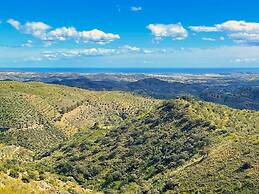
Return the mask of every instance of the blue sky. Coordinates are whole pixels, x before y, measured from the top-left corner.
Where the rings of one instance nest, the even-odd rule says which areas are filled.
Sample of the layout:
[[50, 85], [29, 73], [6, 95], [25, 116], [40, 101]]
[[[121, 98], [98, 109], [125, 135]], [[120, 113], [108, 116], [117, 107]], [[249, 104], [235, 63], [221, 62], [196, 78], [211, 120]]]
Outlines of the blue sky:
[[120, 0], [43, 0], [2, 0], [0, 8], [0, 67], [112, 67], [147, 67], [151, 68], [170, 67], [206, 67], [210, 68], [219, 67], [259, 67], [259, 0], [253, 0]]

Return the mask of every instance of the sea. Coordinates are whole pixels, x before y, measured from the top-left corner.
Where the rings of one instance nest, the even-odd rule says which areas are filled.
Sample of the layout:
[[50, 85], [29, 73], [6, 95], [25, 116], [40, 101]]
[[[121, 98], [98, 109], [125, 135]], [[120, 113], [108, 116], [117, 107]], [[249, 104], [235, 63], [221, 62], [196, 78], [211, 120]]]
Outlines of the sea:
[[133, 74], [137, 73], [142, 74], [173, 74], [175, 73], [180, 74], [178, 73], [187, 74], [220, 74], [241, 73], [259, 73], [259, 67], [257, 68], [44, 68], [46, 67], [42, 68], [41, 67], [37, 68], [30, 68], [27, 67], [23, 68], [0, 68], [0, 71], [6, 71], [25, 72], [29, 72], [50, 73], [118, 73]]

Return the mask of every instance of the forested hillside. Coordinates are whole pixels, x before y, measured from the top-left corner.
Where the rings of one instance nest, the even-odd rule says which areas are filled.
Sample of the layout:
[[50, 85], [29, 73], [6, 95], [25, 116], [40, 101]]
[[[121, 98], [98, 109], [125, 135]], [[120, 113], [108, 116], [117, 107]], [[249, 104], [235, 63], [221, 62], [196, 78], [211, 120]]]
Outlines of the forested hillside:
[[22, 146], [39, 151], [44, 148], [49, 148], [57, 144], [81, 130], [85, 130], [93, 126], [101, 125], [108, 128], [110, 125], [115, 126], [130, 115], [134, 115], [152, 106], [156, 101], [149, 99], [135, 96], [129, 93], [111, 92], [96, 92], [67, 87], [50, 85], [39, 83], [29, 83], [9, 82], [5, 81], [0, 83], [0, 127], [1, 131], [5, 131], [0, 137], [3, 141]]
[[[89, 91], [75, 88], [32, 82], [24, 83], [8, 81], [2, 81], [0, 85], [0, 193], [92, 193], [96, 192], [105, 193], [188, 193], [192, 192], [209, 193], [258, 193], [258, 134], [259, 112], [247, 110], [238, 110], [229, 108], [225, 106], [194, 100], [190, 98], [180, 98], [168, 101], [156, 100], [122, 92]], [[15, 184], [17, 189], [13, 189]]]

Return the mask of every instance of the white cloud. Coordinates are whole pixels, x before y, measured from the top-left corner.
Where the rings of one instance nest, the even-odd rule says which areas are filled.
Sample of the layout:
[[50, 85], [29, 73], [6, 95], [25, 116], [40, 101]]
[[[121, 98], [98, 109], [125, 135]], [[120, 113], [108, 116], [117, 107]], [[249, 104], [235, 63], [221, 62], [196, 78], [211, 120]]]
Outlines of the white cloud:
[[[125, 46], [113, 49], [99, 48], [78, 49], [54, 49], [47, 51], [42, 52], [40, 56], [37, 57], [37, 60], [40, 58], [42, 60], [56, 60], [72, 58], [81, 57], [93, 57], [108, 56], [121, 55], [136, 54], [143, 55], [157, 53], [165, 53], [165, 54], [170, 52], [172, 51], [162, 51], [161, 49], [153, 50], [143, 48], [139, 48], [134, 46], [125, 45]], [[33, 60], [36, 59], [36, 58], [29, 58], [29, 60]]]
[[106, 33], [97, 29], [93, 29], [95, 30], [87, 31], [82, 31], [78, 33], [79, 37], [79, 40], [81, 40], [86, 43], [89, 42], [94, 42], [102, 44], [108, 43], [113, 41], [117, 39], [120, 39], [120, 36], [116, 34], [108, 33]]
[[135, 52], [139, 52], [142, 50], [139, 48], [134, 46], [126, 45], [121, 48], [124, 49]]
[[219, 31], [216, 27], [204, 26], [191, 26], [189, 27], [192, 31], [197, 32], [215, 32]]
[[140, 6], [132, 6], [131, 9], [131, 11], [136, 12], [142, 11], [142, 7]]
[[149, 24], [147, 27], [152, 33], [156, 40], [160, 40], [163, 38], [171, 38], [174, 40], [182, 40], [187, 38], [188, 37], [188, 33], [186, 29], [179, 23], [177, 24], [167, 24], [169, 25], [163, 24]]
[[101, 56], [108, 55], [112, 55], [116, 54], [116, 49], [112, 49], [96, 48], [92, 48], [88, 49], [85, 49], [78, 52], [83, 56]]
[[212, 38], [202, 37], [202, 40], [207, 41], [216, 41], [216, 39]]
[[32, 47], [33, 45], [33, 41], [31, 40], [26, 41], [24, 44], [20, 45], [23, 47]]
[[120, 38], [120, 36], [115, 34], [110, 33], [106, 33], [97, 29], [96, 29], [89, 31], [78, 31], [73, 27], [61, 27], [63, 28], [58, 28], [49, 32], [48, 35], [48, 40], [54, 41], [58, 41], [75, 40], [77, 43], [82, 42], [86, 43], [91, 42], [102, 44], [108, 43]]
[[259, 31], [259, 23], [242, 21], [230, 20], [221, 24], [217, 24], [213, 26], [192, 26], [188, 27], [193, 31], [198, 32], [217, 32], [222, 31], [237, 32], [258, 33]]
[[255, 58], [237, 58], [233, 61], [231, 62], [240, 63], [252, 63], [257, 61], [257, 59]]
[[254, 45], [259, 45], [259, 33], [253, 33], [241, 32], [239, 33], [235, 33], [229, 34], [229, 37], [235, 41], [237, 43], [249, 44]]
[[119, 51], [116, 53], [123, 54], [128, 54], [132, 53], [137, 54], [153, 54], [154, 52], [154, 51], [149, 49], [143, 48], [139, 48], [134, 46], [126, 45], [116, 50]]
[[110, 33], [106, 33], [100, 30], [96, 29], [88, 31], [77, 31], [76, 28], [72, 27], [64, 27], [58, 28], [51, 30], [50, 26], [42, 22], [28, 22], [23, 25], [18, 21], [11, 19], [10, 18], [7, 22], [11, 25], [17, 30], [25, 34], [29, 34], [39, 39], [47, 42], [46, 45], [48, 45], [53, 44], [50, 42], [57, 41], [62, 41], [73, 40], [77, 42], [77, 43], [81, 42], [86, 43], [91, 42], [100, 44], [104, 44], [109, 43], [115, 40], [120, 39], [120, 35]]
[[62, 28], [58, 28], [53, 30], [48, 33], [48, 39], [51, 40], [55, 40], [64, 41], [68, 39], [75, 38], [77, 38], [78, 34], [77, 30], [73, 27], [60, 27]]
[[116, 53], [114, 49], [110, 49], [96, 48], [91, 48], [87, 49], [73, 49], [69, 50], [53, 51], [46, 54], [51, 54], [57, 58], [67, 58], [76, 57], [93, 56], [99, 56], [112, 55]]
[[6, 21], [17, 30], [21, 32], [22, 33], [26, 34], [30, 34], [37, 38], [42, 39], [40, 40], [45, 40], [47, 37], [47, 33], [45, 32], [51, 28], [49, 25], [48, 25], [42, 22], [27, 22], [23, 25], [18, 21], [16, 20], [10, 19]]
[[88, 48], [90, 49], [64, 49], [48, 51], [42, 52], [40, 58], [43, 60], [57, 60], [70, 58], [81, 57], [100, 56], [108, 56], [117, 54], [117, 50], [115, 49], [94, 48]]
[[37, 38], [44, 40], [47, 39], [47, 35], [46, 31], [50, 29], [51, 27], [44, 23], [40, 22], [27, 22], [25, 25], [21, 26], [20, 27], [20, 31], [26, 34], [30, 34]]
[[215, 25], [215, 27], [221, 31], [239, 32], [256, 33], [254, 32], [258, 33], [259, 31], [259, 23], [255, 23], [242, 21], [230, 20], [230, 21], [223, 22], [225, 23]]
[[228, 34], [229, 38], [231, 38], [234, 42], [239, 43], [251, 45], [259, 45], [259, 23], [254, 22], [238, 21], [234, 20], [230, 20], [221, 24], [217, 24], [213, 26], [190, 26], [190, 29], [196, 32], [224, 32]]
[[15, 29], [20, 30], [20, 26], [21, 26], [20, 22], [17, 21], [13, 19], [9, 19], [8, 21], [7, 19], [7, 23], [8, 23], [15, 28]]
[[[16, 65], [25, 65], [34, 67], [40, 65], [50, 67], [59, 65], [62, 67], [67, 66], [71, 67], [71, 64], [78, 67], [80, 66], [84, 67], [88, 66], [98, 66], [105, 67], [105, 65], [113, 65], [119, 67], [124, 64], [127, 67], [139, 67], [143, 61], [148, 61], [151, 66], [150, 67], [197, 67], [258, 67], [259, 57], [258, 55], [259, 51], [259, 46], [229, 46], [202, 48], [187, 48], [183, 49], [165, 48], [148, 48], [148, 53], [143, 52], [147, 48], [139, 48], [142, 50], [137, 53], [122, 48], [108, 49], [101, 48], [83, 49], [67, 49], [53, 48], [53, 47], [46, 49], [36, 47], [31, 49], [4, 47], [0, 47], [0, 57], [3, 64], [14, 64], [14, 60]], [[198, 60], [200, 64], [196, 64]], [[112, 63], [108, 62], [112, 60]], [[35, 63], [36, 61], [40, 63]], [[247, 62], [240, 62], [245, 61]]]

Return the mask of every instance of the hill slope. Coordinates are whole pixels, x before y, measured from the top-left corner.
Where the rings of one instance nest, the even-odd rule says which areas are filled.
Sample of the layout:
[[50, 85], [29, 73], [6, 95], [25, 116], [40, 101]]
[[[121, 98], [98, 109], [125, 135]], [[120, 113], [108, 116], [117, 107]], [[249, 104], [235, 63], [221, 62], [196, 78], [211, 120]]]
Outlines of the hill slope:
[[1, 134], [2, 141], [27, 147], [36, 150], [44, 148], [50, 148], [52, 144], [56, 144], [71, 136], [77, 132], [88, 128], [94, 125], [102, 125], [108, 127], [111, 125], [115, 125], [127, 117], [152, 106], [156, 101], [149, 99], [135, 96], [129, 93], [111, 92], [96, 92], [61, 86], [50, 85], [39, 83], [24, 83], [4, 81], [0, 83], [0, 130], [6, 132]]
[[242, 193], [247, 192], [258, 193], [257, 173], [258, 145], [257, 124], [259, 116], [258, 112], [240, 111], [227, 108], [222, 106], [190, 100], [176, 100], [171, 102], [165, 102], [149, 111], [145, 111], [135, 117], [127, 119], [120, 126], [95, 136], [91, 135], [104, 130], [98, 127], [89, 132], [83, 133], [48, 153], [48, 157], [41, 159], [48, 164], [59, 174], [73, 177], [80, 183], [89, 188], [109, 192], [133, 193], [160, 192], [179, 193], [189, 191], [206, 193], [210, 192], [217, 193]]
[[28, 193], [32, 190], [39, 193], [92, 193], [92, 190], [108, 193], [177, 193], [190, 192], [213, 193], [255, 193], [259, 190], [258, 179], [258, 134], [259, 112], [254, 111], [230, 109], [228, 107], [185, 98], [168, 101], [155, 100], [120, 92], [97, 92], [61, 86], [38, 83], [24, 83], [5, 81], [0, 83], [0, 148], [0, 192], [12, 192], [12, 185], [17, 185], [23, 192]]

